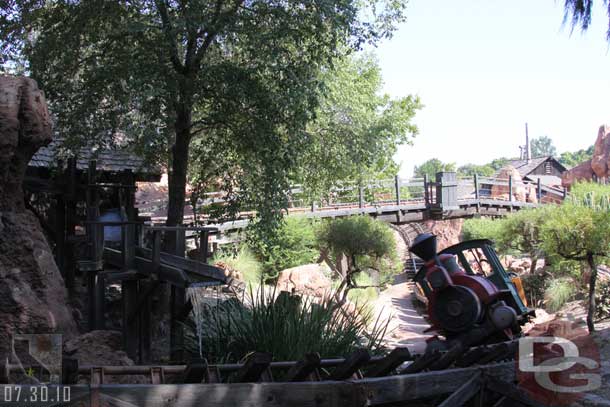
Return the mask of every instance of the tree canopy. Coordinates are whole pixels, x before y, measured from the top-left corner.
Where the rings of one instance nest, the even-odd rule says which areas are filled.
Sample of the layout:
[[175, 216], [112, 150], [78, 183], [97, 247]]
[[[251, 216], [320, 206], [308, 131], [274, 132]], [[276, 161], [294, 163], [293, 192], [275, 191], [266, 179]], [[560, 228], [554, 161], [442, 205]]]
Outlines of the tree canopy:
[[561, 153], [558, 159], [560, 163], [569, 168], [573, 167], [592, 158], [594, 147], [592, 144], [589, 148], [585, 149], [578, 150], [574, 152], [567, 152]]
[[[572, 27], [572, 29], [578, 26], [584, 31], [588, 29], [592, 20], [592, 13], [594, 2], [593, 0], [565, 0], [565, 5], [564, 24], [569, 20]], [[610, 40], [610, 5], [608, 0], [602, 0], [604, 7], [606, 7], [608, 11], [609, 22], [608, 23], [609, 28], [606, 34], [607, 39]]]
[[429, 178], [434, 179], [437, 172], [448, 171], [446, 172], [456, 171], [456, 163], [444, 163], [440, 160], [436, 158], [433, 158], [426, 161], [419, 166], [415, 166], [414, 171], [414, 177], [424, 177], [426, 174]]
[[556, 149], [553, 143], [552, 139], [547, 136], [542, 136], [540, 137], [534, 138], [530, 141], [531, 153], [532, 157], [555, 156], [557, 153]]
[[228, 181], [239, 199], [250, 202], [271, 226], [285, 202], [288, 179], [309, 139], [306, 130], [324, 90], [320, 73], [331, 68], [334, 59], [367, 43], [374, 43], [390, 35], [396, 23], [403, 20], [405, 1], [312, 0], [308, 1], [215, 0], [102, 2], [70, 1], [14, 0], [0, 10], [0, 52], [4, 69], [22, 69], [36, 79], [47, 94], [51, 109], [56, 117], [56, 130], [73, 144], [91, 143], [108, 146], [115, 145], [114, 137], [118, 132], [126, 142], [136, 145], [152, 159], [166, 165], [169, 171], [169, 194], [168, 225], [181, 223], [184, 211], [186, 178], [192, 143], [199, 142], [211, 162], [219, 155], [236, 170]]

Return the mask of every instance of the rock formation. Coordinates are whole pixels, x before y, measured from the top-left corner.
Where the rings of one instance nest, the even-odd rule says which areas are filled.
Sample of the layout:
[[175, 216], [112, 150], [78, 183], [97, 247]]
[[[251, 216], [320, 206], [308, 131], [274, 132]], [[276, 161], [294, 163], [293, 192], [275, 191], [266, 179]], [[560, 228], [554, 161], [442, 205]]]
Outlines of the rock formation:
[[567, 171], [562, 174], [562, 186], [569, 187], [575, 182], [579, 180], [592, 180], [595, 176], [599, 179], [610, 177], [610, 126], [603, 125], [599, 128], [597, 138], [594, 147], [594, 151], [592, 159], [584, 162]]
[[[507, 165], [500, 170], [496, 178], [507, 181], [512, 176], [512, 192], [514, 200], [525, 202], [526, 200], [526, 187], [521, 176], [516, 168], [511, 165]], [[508, 200], [509, 196], [509, 189], [508, 184], [504, 185], [492, 185], [491, 192], [491, 199], [503, 199]]]
[[282, 291], [293, 291], [297, 294], [319, 297], [323, 297], [331, 292], [331, 281], [325, 274], [325, 267], [319, 264], [310, 264], [299, 266], [283, 270], [279, 275], [277, 283], [277, 290]]
[[0, 364], [12, 354], [10, 343], [13, 335], [17, 333], [28, 334], [59, 333], [67, 337], [75, 334], [76, 326], [70, 310], [66, 305], [66, 292], [61, 275], [56, 265], [50, 248], [43, 234], [38, 220], [31, 212], [25, 209], [22, 188], [22, 183], [28, 163], [37, 149], [51, 141], [52, 133], [52, 124], [43, 93], [38, 88], [36, 82], [28, 78], [9, 76], [0, 76]]

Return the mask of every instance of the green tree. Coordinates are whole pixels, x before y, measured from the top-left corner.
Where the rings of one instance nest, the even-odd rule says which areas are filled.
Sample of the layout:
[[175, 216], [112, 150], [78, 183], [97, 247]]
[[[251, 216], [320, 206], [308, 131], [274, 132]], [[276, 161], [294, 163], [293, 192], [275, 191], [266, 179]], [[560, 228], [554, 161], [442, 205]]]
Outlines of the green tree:
[[[364, 215], [337, 219], [323, 224], [318, 233], [318, 241], [327, 262], [332, 269], [338, 274], [342, 274], [342, 280], [337, 290], [339, 298], [338, 304], [343, 304], [347, 298], [349, 291], [353, 289], [365, 289], [370, 287], [358, 285], [356, 280], [359, 273], [366, 273], [369, 269], [391, 276], [397, 269], [396, 245], [392, 231], [387, 225], [368, 216]], [[344, 256], [348, 266], [344, 268], [329, 259], [339, 259]]]
[[[321, 92], [319, 76], [344, 49], [356, 49], [366, 42], [372, 43], [391, 34], [396, 22], [403, 18], [404, 2], [358, 2], [354, 0], [268, 1], [187, 0], [178, 2], [166, 0], [122, 2], [15, 0], [0, 10], [0, 52], [5, 67], [23, 66], [47, 93], [59, 133], [82, 145], [84, 140], [111, 146], [118, 131], [169, 168], [169, 201], [167, 224], [174, 225], [182, 222], [185, 202], [185, 189], [191, 144], [196, 138], [221, 140], [221, 153], [239, 165], [240, 197], [257, 207], [259, 215], [270, 225], [277, 224], [279, 210], [284, 204], [290, 171], [307, 140], [304, 127], [311, 119]], [[368, 14], [373, 9], [383, 11]]]
[[595, 296], [598, 258], [607, 256], [610, 248], [610, 211], [598, 211], [590, 207], [569, 203], [565, 203], [550, 210], [544, 223], [541, 228], [542, 244], [544, 251], [549, 254], [555, 254], [569, 260], [577, 260], [584, 264], [583, 274], [588, 276], [589, 283], [587, 325], [590, 332], [594, 332]]
[[307, 135], [310, 141], [300, 158], [295, 176], [295, 182], [304, 185], [311, 195], [318, 195], [329, 190], [340, 181], [359, 181], [376, 178], [380, 176], [394, 176], [399, 169], [393, 158], [399, 145], [408, 144], [418, 131], [412, 120], [418, 110], [422, 108], [419, 97], [412, 95], [394, 100], [382, 92], [383, 85], [380, 68], [376, 59], [370, 53], [347, 56], [336, 61], [331, 69], [322, 72], [320, 79], [326, 86], [326, 91], [316, 112], [316, 118], [307, 127]]
[[432, 179], [434, 179], [437, 172], [448, 171], [456, 171], [456, 163], [444, 163], [437, 158], [433, 158], [426, 161], [419, 166], [415, 166], [414, 171], [414, 177], [424, 177], [425, 174]]
[[467, 164], [462, 166], [458, 167], [457, 171], [459, 175], [463, 176], [470, 177], [474, 176], [475, 174], [483, 176], [490, 176], [494, 174], [496, 170], [489, 164], [480, 165], [472, 164]]
[[542, 228], [550, 210], [547, 206], [538, 208], [522, 210], [512, 214], [500, 221], [500, 227], [497, 241], [500, 249], [504, 251], [515, 250], [528, 256], [532, 260], [530, 271], [531, 275], [535, 273], [536, 264], [538, 259], [542, 258], [543, 254], [542, 249]]
[[[588, 29], [591, 23], [591, 19], [594, 1], [592, 0], [565, 0], [565, 6], [564, 23], [570, 20], [570, 23], [573, 29], [578, 26], [584, 31]], [[604, 7], [609, 8], [609, 17], [608, 30], [606, 34], [607, 39], [610, 40], [610, 9], [608, 0], [602, 0]]]
[[586, 149], [578, 150], [574, 152], [565, 152], [560, 155], [558, 160], [562, 164], [568, 168], [570, 168], [582, 163], [592, 158], [594, 147], [593, 145]]
[[557, 153], [556, 149], [553, 143], [552, 139], [547, 136], [542, 136], [537, 138], [533, 138], [530, 142], [531, 151], [531, 155], [534, 157], [551, 156], [555, 156]]

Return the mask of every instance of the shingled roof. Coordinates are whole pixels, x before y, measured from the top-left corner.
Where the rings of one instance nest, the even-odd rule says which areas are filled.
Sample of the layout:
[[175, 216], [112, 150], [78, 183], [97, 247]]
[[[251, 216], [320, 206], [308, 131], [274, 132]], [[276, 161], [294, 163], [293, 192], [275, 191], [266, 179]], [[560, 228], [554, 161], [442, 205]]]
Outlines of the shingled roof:
[[544, 157], [531, 158], [528, 163], [528, 160], [514, 160], [510, 161], [510, 165], [514, 167], [519, 173], [522, 177], [529, 174], [549, 158], [549, 156], [542, 156]]
[[[160, 177], [161, 171], [157, 168], [146, 164], [143, 158], [136, 155], [132, 152], [123, 149], [111, 150], [97, 150], [93, 148], [83, 147], [78, 150], [76, 164], [77, 170], [83, 171], [87, 169], [91, 160], [97, 160], [97, 171], [117, 172], [130, 170], [137, 174], [141, 174]], [[48, 146], [40, 148], [31, 159], [28, 166], [36, 168], [51, 168], [56, 166], [58, 161], [57, 154], [62, 144], [62, 139], [54, 139]]]

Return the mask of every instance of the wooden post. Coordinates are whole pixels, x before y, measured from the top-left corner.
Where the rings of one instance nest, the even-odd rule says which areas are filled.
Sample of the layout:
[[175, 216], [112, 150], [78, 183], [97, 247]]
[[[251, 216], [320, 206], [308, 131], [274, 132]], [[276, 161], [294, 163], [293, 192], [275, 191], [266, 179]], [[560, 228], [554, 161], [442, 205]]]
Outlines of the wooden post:
[[316, 208], [316, 203], [317, 202], [313, 201], [311, 203], [311, 212], [315, 212]]
[[509, 175], [508, 182], [508, 186], [509, 192], [508, 197], [509, 195], [509, 202], [512, 202], [513, 200], [513, 184], [512, 175]]
[[440, 172], [436, 174], [436, 203], [441, 209], [445, 210], [449, 209], [450, 210], [458, 207], [457, 200], [457, 190], [458, 186], [457, 179], [457, 174], [454, 172]]
[[73, 157], [68, 160], [68, 167], [66, 173], [67, 182], [66, 195], [66, 224], [65, 235], [67, 241], [65, 253], [64, 267], [65, 271], [64, 280], [70, 297], [74, 291], [74, 284], [76, 264], [75, 253], [75, 243], [73, 239], [75, 235], [75, 230], [77, 221], [76, 216], [77, 203], [76, 202], [76, 161]]
[[477, 201], [480, 197], [479, 191], [479, 187], [478, 174], [475, 173], [474, 176], [474, 183], [475, 195], [475, 199], [477, 199]]
[[400, 189], [401, 183], [400, 179], [398, 175], [396, 175], [395, 178], [395, 188], [396, 204], [399, 206], [401, 203]]
[[[170, 313], [171, 317], [170, 326], [170, 358], [173, 362], [182, 361], [184, 358], [183, 345], [183, 327], [180, 321], [186, 301], [186, 288], [171, 286], [170, 303]], [[185, 229], [178, 229], [174, 235], [176, 240], [175, 245], [176, 250], [175, 255], [181, 257], [185, 257]]]
[[428, 206], [430, 205], [430, 201], [428, 183], [429, 183], [428, 176], [427, 174], [424, 174], [424, 181], [423, 179], [424, 187], [424, 198], [426, 206]]
[[537, 199], [538, 203], [541, 203], [542, 196], [541, 185], [541, 180], [540, 176], [537, 180]]
[[56, 225], [55, 229], [56, 253], [56, 262], [62, 276], [66, 280], [66, 229], [66, 204], [62, 193], [56, 196]]
[[359, 188], [359, 208], [363, 208], [364, 206], [364, 188], [360, 183]]
[[563, 199], [565, 200], [567, 197], [567, 187], [563, 187]]
[[208, 256], [209, 250], [209, 231], [207, 230], [202, 230], [199, 235], [200, 243], [199, 242], [200, 253], [199, 260], [204, 263], [207, 263]]
[[[130, 324], [128, 320], [128, 316], [133, 310], [137, 308], [138, 296], [138, 280], [124, 279], [122, 283], [123, 311], [123, 339], [125, 351], [132, 360], [136, 360], [139, 346], [139, 337], [140, 331], [138, 317]], [[122, 226], [121, 238], [123, 259], [123, 271], [132, 270], [135, 268], [134, 226], [134, 224], [128, 224]]]

